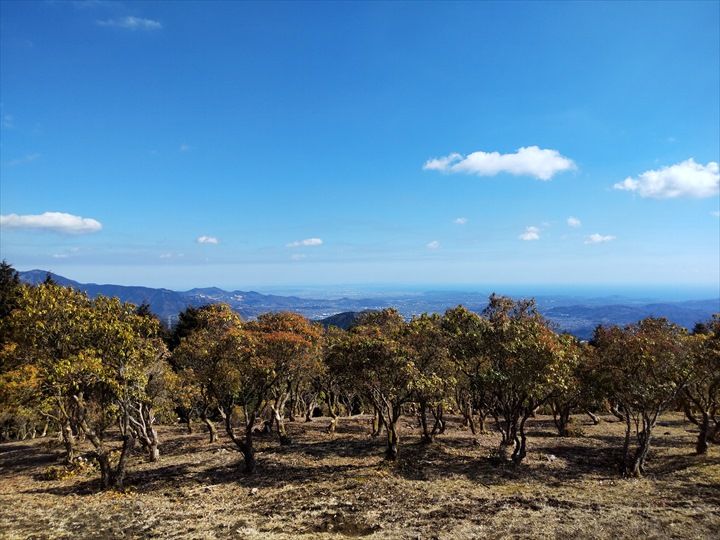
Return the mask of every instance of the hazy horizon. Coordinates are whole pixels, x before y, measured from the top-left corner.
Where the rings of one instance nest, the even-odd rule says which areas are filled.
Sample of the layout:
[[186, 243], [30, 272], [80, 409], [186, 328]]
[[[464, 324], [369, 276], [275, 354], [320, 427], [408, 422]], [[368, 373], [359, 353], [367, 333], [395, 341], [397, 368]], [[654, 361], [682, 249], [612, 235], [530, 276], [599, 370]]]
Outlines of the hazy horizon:
[[47, 271], [78, 282], [105, 285], [119, 285], [133, 287], [163, 288], [181, 292], [193, 289], [216, 287], [230, 292], [237, 290], [310, 298], [371, 297], [385, 298], [393, 296], [434, 293], [495, 293], [513, 296], [535, 297], [552, 296], [556, 297], [599, 298], [618, 297], [629, 300], [663, 300], [670, 301], [720, 299], [720, 285], [709, 284], [705, 285], [647, 284], [572, 283], [568, 284], [554, 283], [459, 283], [455, 282], [417, 283], [400, 282], [396, 283], [371, 282], [310, 284], [290, 283], [279, 285], [256, 283], [235, 283], [231, 281], [216, 283], [187, 284], [169, 287], [165, 282], [139, 282], [130, 278], [111, 281], [103, 278], [82, 277], [88, 274], [64, 273], [42, 268], [17, 268], [22, 272], [34, 270]]

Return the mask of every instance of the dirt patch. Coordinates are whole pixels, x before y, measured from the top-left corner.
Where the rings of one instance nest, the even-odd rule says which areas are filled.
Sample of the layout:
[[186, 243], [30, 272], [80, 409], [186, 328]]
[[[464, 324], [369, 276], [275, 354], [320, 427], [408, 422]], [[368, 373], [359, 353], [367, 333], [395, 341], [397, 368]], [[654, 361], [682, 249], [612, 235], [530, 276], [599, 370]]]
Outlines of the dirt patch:
[[494, 433], [473, 436], [451, 417], [446, 433], [429, 445], [419, 444], [420, 435], [411, 418], [403, 422], [400, 459], [391, 465], [383, 461], [383, 440], [369, 438], [369, 418], [341, 419], [336, 435], [326, 435], [327, 418], [288, 425], [295, 444], [281, 447], [272, 436], [258, 439], [258, 473], [250, 478], [242, 473], [242, 456], [225, 440], [210, 444], [199, 426], [193, 435], [176, 426], [160, 427], [163, 455], [158, 463], [147, 463], [141, 454], [133, 455], [125, 493], [100, 492], [93, 468], [82, 469], [70, 476], [48, 474], [48, 468], [57, 465], [62, 448], [49, 439], [0, 444], [0, 538], [327, 538], [350, 537], [377, 538], [580, 538], [715, 538], [720, 527], [720, 448], [713, 446], [705, 457], [693, 456], [694, 433], [679, 415], [667, 415], [658, 430], [645, 479], [623, 480], [617, 476], [615, 459], [622, 440], [623, 426], [607, 417], [596, 427], [579, 417], [574, 420], [582, 429], [582, 437], [558, 438], [548, 428], [549, 418], [539, 417], [530, 437], [527, 462], [518, 468], [493, 466], [489, 458], [499, 441]]

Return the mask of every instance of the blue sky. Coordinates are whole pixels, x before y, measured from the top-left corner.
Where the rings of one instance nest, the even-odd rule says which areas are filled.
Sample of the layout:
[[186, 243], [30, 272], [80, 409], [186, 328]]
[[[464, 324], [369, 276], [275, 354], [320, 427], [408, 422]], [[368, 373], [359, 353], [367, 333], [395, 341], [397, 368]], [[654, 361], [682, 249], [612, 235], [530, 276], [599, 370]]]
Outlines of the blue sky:
[[79, 280], [183, 288], [211, 285], [226, 287], [359, 284], [442, 284], [652, 285], [720, 287], [719, 161], [720, 157], [720, 4], [716, 2], [441, 3], [37, 2], [0, 3], [0, 215], [0, 255], [20, 269], [44, 268]]

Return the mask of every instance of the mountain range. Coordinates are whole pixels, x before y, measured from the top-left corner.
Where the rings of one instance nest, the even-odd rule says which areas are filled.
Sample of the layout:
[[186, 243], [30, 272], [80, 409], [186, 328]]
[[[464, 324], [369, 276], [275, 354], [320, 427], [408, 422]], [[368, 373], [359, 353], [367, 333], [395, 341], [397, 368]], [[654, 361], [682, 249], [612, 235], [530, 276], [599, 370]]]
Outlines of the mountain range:
[[[295, 311], [313, 320], [344, 327], [352, 323], [358, 312], [394, 307], [407, 318], [425, 312], [443, 313], [446, 309], [461, 304], [474, 311], [482, 311], [487, 304], [488, 292], [430, 291], [418, 293], [396, 293], [368, 298], [350, 298], [346, 297], [315, 299], [296, 296], [286, 296], [239, 290], [228, 291], [218, 288], [195, 288], [184, 292], [167, 289], [107, 284], [82, 283], [42, 270], [31, 270], [19, 273], [22, 281], [31, 284], [41, 283], [49, 274], [58, 284], [86, 292], [91, 297], [102, 295], [114, 297], [136, 304], [148, 303], [151, 309], [167, 326], [172, 326], [181, 311], [190, 306], [196, 307], [210, 303], [225, 302], [245, 318], [253, 318], [265, 312], [278, 311]], [[687, 328], [720, 312], [720, 298], [668, 302], [642, 301], [616, 296], [597, 298], [555, 295], [536, 296], [539, 311], [561, 331], [568, 332], [582, 338], [588, 338], [597, 325], [628, 324], [649, 316], [664, 317]]]

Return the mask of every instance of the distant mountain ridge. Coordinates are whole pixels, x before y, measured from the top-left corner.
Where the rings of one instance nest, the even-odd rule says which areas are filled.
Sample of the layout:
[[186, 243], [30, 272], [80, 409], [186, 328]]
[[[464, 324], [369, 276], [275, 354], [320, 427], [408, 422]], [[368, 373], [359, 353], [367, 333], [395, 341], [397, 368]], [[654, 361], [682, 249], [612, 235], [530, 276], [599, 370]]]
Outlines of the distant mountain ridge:
[[[368, 298], [311, 299], [302, 297], [265, 294], [254, 291], [226, 291], [217, 287], [195, 288], [185, 291], [174, 291], [169, 289], [107, 284], [82, 283], [42, 270], [19, 272], [22, 281], [32, 284], [42, 283], [48, 274], [59, 284], [86, 292], [91, 297], [105, 295], [138, 305], [146, 302], [165, 324], [171, 325], [176, 321], [179, 313], [190, 306], [196, 307], [210, 303], [225, 302], [245, 318], [252, 318], [269, 311], [293, 311], [320, 322], [345, 328], [353, 323], [361, 311], [394, 307], [407, 318], [425, 312], [443, 313], [447, 309], [461, 304], [474, 311], [481, 311], [487, 304], [488, 294], [483, 292], [431, 291], [419, 294], [396, 294], [391, 296]], [[539, 296], [537, 300], [539, 311], [561, 331], [565, 331], [587, 339], [598, 324], [610, 325], [614, 324], [623, 325], [651, 316], [664, 317], [687, 328], [692, 328], [695, 323], [709, 319], [713, 313], [720, 312], [720, 298], [674, 302], [641, 302], [627, 300], [624, 304], [622, 297], [588, 298], [564, 296]]]

